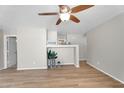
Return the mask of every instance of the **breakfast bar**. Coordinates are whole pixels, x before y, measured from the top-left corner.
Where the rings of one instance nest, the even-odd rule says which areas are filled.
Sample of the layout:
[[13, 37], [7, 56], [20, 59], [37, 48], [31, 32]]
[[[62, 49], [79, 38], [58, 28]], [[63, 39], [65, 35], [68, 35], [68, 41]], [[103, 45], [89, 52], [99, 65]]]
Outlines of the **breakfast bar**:
[[47, 50], [52, 50], [56, 52], [57, 52], [58, 56], [57, 60], [61, 61], [62, 63], [62, 65], [73, 65], [78, 68], [79, 66], [79, 46], [77, 45], [47, 45]]

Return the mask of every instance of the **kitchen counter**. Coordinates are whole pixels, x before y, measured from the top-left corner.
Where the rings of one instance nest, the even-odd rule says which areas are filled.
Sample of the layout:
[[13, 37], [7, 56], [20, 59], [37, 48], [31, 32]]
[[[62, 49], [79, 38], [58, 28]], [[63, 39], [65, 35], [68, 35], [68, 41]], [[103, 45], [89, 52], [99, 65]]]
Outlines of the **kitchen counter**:
[[80, 47], [77, 45], [47, 45], [47, 47]]
[[58, 54], [58, 60], [63, 62], [63, 65], [72, 65], [72, 64], [76, 66], [74, 67], [79, 67], [79, 46], [77, 45], [47, 45], [47, 49], [50, 50], [56, 51]]

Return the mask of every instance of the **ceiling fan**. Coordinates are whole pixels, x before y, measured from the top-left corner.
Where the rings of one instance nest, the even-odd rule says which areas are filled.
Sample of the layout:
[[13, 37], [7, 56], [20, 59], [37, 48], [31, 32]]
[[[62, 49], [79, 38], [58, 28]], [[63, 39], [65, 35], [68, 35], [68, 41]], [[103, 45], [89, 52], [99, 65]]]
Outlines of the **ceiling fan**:
[[70, 20], [76, 23], [79, 23], [81, 21], [75, 16], [71, 14], [76, 13], [77, 13], [87, 9], [94, 6], [95, 5], [81, 5], [71, 8], [67, 5], [59, 5], [59, 12], [53, 12], [49, 13], [51, 12], [45, 13], [38, 13], [38, 15], [59, 15], [59, 18], [57, 22], [56, 21], [56, 25], [59, 25], [62, 21], [66, 21]]

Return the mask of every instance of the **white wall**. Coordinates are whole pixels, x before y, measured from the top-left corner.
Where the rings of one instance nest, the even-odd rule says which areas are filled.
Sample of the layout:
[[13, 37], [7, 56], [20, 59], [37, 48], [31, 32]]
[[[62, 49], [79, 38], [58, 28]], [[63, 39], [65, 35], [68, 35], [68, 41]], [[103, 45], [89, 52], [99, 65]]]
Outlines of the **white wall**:
[[4, 34], [2, 30], [0, 30], [0, 69], [3, 69], [4, 67]]
[[100, 25], [100, 26], [87, 33], [88, 49], [88, 62], [94, 66], [100, 69], [106, 73], [107, 73], [120, 80], [124, 82], [124, 14], [120, 14], [122, 15], [117, 16], [111, 20], [110, 20], [104, 24]]
[[71, 41], [71, 44], [75, 44], [79, 45], [79, 58], [80, 60], [84, 60], [87, 59], [87, 53], [86, 55], [87, 50], [86, 52], [87, 48], [86, 50], [87, 45], [86, 42], [86, 37], [84, 35], [80, 34], [67, 34], [67, 39], [70, 43]]
[[45, 29], [37, 28], [33, 28], [29, 27], [31, 28], [19, 29], [19, 30], [17, 34], [17, 55], [18, 53], [17, 58], [18, 58], [17, 67], [19, 69], [46, 69], [47, 67], [47, 62], [46, 47], [46, 31]]

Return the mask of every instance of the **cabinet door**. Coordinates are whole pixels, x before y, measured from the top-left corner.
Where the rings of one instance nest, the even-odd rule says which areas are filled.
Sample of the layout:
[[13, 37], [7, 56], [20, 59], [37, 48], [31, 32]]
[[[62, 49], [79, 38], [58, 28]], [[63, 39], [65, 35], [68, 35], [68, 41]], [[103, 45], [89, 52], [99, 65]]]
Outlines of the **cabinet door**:
[[48, 31], [47, 36], [47, 40], [48, 44], [57, 44], [57, 31]]

